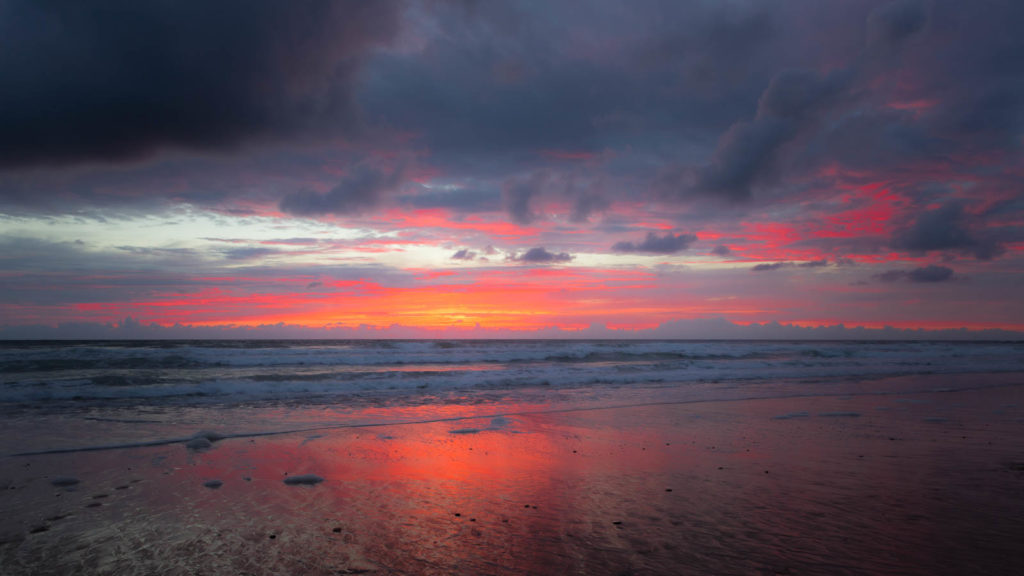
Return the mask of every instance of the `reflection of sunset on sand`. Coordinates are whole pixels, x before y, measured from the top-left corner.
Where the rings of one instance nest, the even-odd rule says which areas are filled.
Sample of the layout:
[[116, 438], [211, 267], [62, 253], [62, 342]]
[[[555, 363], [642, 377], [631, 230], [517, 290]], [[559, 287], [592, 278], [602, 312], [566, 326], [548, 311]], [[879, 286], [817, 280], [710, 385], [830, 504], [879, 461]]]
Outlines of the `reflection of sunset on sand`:
[[[1024, 416], [1020, 385], [978, 391], [774, 399], [541, 412], [535, 407], [507, 405], [509, 415], [361, 428], [347, 428], [215, 441], [209, 449], [192, 452], [179, 445], [6, 459], [3, 465], [5, 511], [0, 556], [6, 573], [114, 572], [308, 574], [727, 574], [962, 573], [977, 568], [986, 573], [1011, 573], [1024, 566], [1017, 547], [1024, 530], [1020, 455], [1016, 442]], [[45, 479], [72, 470], [79, 484], [58, 488]], [[313, 485], [285, 485], [285, 478], [312, 473], [325, 480]], [[221, 480], [220, 488], [203, 487], [209, 480]], [[424, 409], [409, 409], [403, 420]]]

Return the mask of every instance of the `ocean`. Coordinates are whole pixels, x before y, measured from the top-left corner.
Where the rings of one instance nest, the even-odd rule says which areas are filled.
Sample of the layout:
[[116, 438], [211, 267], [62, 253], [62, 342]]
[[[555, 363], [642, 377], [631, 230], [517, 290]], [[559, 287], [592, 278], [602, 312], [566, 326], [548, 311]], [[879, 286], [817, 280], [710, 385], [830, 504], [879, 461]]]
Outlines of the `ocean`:
[[581, 396], [609, 387], [637, 390], [671, 390], [674, 399], [713, 400], [747, 396], [830, 393], [845, 390], [843, 383], [906, 375], [1024, 371], [1024, 342], [676, 341], [548, 341], [544, 340], [318, 341], [208, 340], [204, 341], [122, 341], [0, 342], [0, 402], [5, 410], [65, 410], [103, 406], [302, 404], [458, 403], [548, 395], [552, 392], [580, 391]]

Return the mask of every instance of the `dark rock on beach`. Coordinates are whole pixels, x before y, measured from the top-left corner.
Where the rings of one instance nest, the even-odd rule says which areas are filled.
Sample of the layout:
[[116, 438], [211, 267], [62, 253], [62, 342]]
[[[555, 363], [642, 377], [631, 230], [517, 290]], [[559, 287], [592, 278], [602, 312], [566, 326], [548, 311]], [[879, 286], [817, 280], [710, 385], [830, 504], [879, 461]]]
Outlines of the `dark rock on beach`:
[[207, 450], [212, 447], [212, 442], [208, 439], [204, 437], [197, 437], [191, 439], [184, 444], [188, 450], [197, 452]]
[[303, 474], [305, 475], [291, 476], [284, 479], [284, 483], [288, 485], [314, 485], [324, 481], [324, 478], [313, 474]]
[[220, 433], [208, 431], [199, 431], [195, 435], [185, 442], [185, 446], [191, 451], [203, 451], [212, 448], [214, 442], [224, 439], [226, 436]]

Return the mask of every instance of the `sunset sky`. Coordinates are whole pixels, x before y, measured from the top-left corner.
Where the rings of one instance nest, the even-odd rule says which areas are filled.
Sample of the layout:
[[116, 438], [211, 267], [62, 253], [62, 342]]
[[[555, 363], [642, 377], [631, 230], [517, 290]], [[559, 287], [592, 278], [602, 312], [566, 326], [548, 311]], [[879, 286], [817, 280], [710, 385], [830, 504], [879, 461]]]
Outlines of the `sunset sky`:
[[699, 327], [774, 323], [821, 326], [1024, 330], [1024, 3], [1013, 0], [875, 0], [461, 1], [357, 1], [51, 2], [0, 0], [0, 336], [117, 334], [117, 328], [154, 324], [151, 334], [185, 335], [176, 324], [267, 334], [342, 335], [635, 334], [700, 336]]

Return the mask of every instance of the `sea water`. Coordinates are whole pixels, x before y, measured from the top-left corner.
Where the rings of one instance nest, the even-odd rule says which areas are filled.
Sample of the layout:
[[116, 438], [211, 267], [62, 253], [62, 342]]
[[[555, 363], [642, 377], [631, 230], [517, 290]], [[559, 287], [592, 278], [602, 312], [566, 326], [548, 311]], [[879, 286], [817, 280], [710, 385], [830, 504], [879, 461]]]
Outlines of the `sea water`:
[[274, 402], [297, 403], [329, 403], [336, 400], [412, 402], [439, 394], [458, 400], [481, 393], [515, 396], [530, 390], [596, 389], [609, 386], [638, 388], [663, 385], [700, 390], [714, 400], [718, 391], [762, 387], [765, 383], [796, 384], [808, 394], [836, 382], [902, 375], [1024, 371], [1024, 342], [800, 342], [714, 341], [540, 341], [536, 340], [404, 341], [220, 341], [0, 342], [0, 401], [7, 410], [29, 407], [53, 409], [115, 403], [145, 405], [228, 405]]

